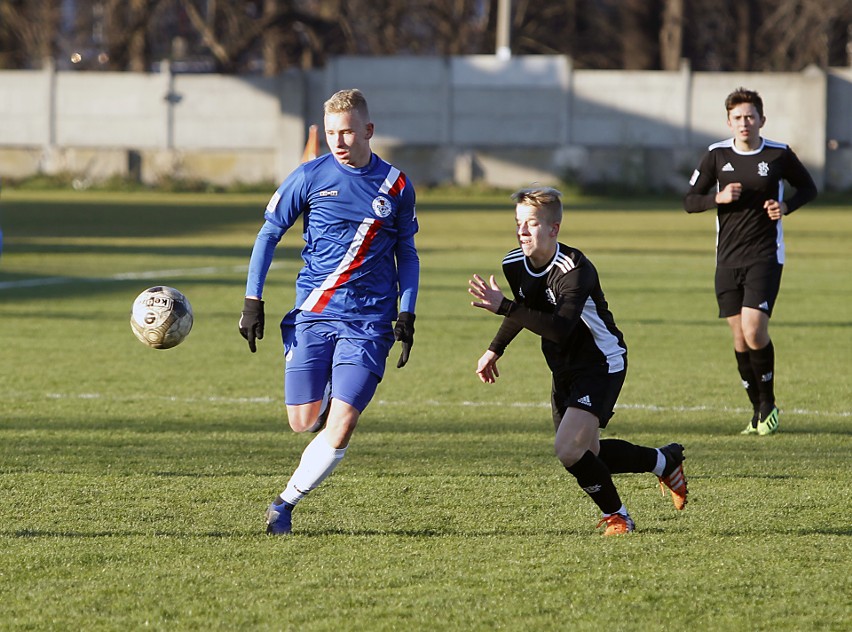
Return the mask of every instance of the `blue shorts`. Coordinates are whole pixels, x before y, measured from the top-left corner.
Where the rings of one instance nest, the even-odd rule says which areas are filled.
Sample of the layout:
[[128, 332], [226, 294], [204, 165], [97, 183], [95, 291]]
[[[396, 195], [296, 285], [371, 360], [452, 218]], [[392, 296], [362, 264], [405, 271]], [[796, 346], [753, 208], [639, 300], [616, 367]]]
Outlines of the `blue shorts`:
[[331, 397], [345, 402], [362, 412], [370, 402], [384, 374], [386, 361], [394, 339], [392, 333], [366, 338], [362, 327], [350, 325], [341, 321], [319, 320], [310, 320], [293, 323], [291, 319], [285, 318], [281, 325], [285, 354], [285, 404], [297, 405], [321, 400], [327, 384], [331, 380]]

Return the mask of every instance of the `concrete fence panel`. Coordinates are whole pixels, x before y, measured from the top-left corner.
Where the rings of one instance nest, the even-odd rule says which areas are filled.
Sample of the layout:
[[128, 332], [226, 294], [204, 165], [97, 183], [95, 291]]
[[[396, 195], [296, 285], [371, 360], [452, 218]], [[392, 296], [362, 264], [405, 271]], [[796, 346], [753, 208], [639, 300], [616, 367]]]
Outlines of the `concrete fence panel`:
[[276, 77], [172, 74], [164, 63], [162, 72], [149, 74], [42, 70], [0, 72], [0, 176], [23, 177], [29, 173], [69, 171], [88, 179], [131, 174], [150, 182], [167, 175], [220, 182], [281, 180], [299, 161], [309, 124], [322, 125], [322, 103], [336, 90], [355, 86], [366, 92], [376, 129], [373, 145], [382, 156], [402, 166], [415, 181], [434, 183], [481, 181], [510, 186], [561, 178], [655, 188], [682, 187], [684, 179], [708, 144], [729, 136], [723, 103], [728, 92], [741, 85], [757, 90], [764, 96], [767, 120], [764, 137], [789, 143], [813, 173], [819, 186], [852, 188], [852, 70], [810, 68], [800, 73], [692, 73], [687, 65], [674, 72], [599, 71], [576, 70], [566, 56], [530, 56], [499, 59], [494, 56], [459, 57], [333, 58], [325, 68], [311, 71], [290, 70]]

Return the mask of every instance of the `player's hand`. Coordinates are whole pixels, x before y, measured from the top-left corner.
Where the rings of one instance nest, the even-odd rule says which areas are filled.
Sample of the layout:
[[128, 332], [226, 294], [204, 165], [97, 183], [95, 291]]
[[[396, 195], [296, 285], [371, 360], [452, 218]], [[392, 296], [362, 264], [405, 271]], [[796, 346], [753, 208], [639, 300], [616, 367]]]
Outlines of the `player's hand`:
[[478, 361], [476, 373], [480, 380], [484, 383], [494, 383], [499, 376], [499, 372], [497, 368], [497, 362], [500, 356], [499, 356], [494, 352], [488, 349]]
[[764, 208], [767, 212], [768, 217], [772, 220], [778, 220], [786, 213], [787, 207], [786, 203], [782, 201], [781, 202], [771, 199], [764, 202]]
[[488, 282], [475, 273], [469, 281], [469, 293], [477, 300], [470, 303], [473, 306], [483, 308], [497, 314], [505, 298], [493, 275], [491, 275]]
[[263, 339], [265, 321], [264, 310], [264, 301], [254, 298], [245, 298], [244, 305], [239, 322], [239, 332], [248, 342], [249, 349], [252, 353], [256, 353], [256, 339]]
[[400, 357], [397, 364], [397, 368], [401, 368], [405, 366], [408, 361], [414, 340], [414, 328], [415, 314], [408, 312], [400, 312], [393, 331], [395, 340], [401, 342], [402, 350]]
[[725, 204], [733, 202], [740, 199], [742, 193], [743, 185], [739, 182], [735, 183], [730, 183], [715, 195], [715, 202], [718, 204]]

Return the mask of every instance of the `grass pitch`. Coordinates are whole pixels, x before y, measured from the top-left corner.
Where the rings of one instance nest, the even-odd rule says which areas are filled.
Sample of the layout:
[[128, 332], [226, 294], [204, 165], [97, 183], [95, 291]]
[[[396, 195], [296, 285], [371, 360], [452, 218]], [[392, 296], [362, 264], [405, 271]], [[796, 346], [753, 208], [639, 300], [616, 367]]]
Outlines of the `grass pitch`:
[[[561, 239], [591, 256], [630, 350], [630, 371], [617, 414], [605, 435], [652, 446], [678, 440], [686, 446], [691, 498], [685, 512], [676, 512], [648, 474], [615, 477], [638, 530], [630, 536], [604, 539], [596, 533], [597, 510], [553, 457], [548, 375], [534, 337], [523, 333], [506, 351], [497, 385], [480, 385], [473, 372], [500, 319], [470, 306], [465, 284], [471, 273], [495, 274], [504, 287], [499, 260], [515, 245], [509, 196], [420, 192], [422, 282], [412, 360], [404, 370], [394, 369], [397, 352], [340, 468], [294, 514], [296, 534], [288, 539], [263, 535], [263, 510], [284, 485], [309, 437], [289, 433], [283, 416], [281, 349], [275, 320], [291, 307], [301, 245], [298, 234], [285, 235], [266, 289], [267, 332], [254, 355], [236, 331], [249, 253], [266, 203], [263, 197], [4, 192], [0, 210], [5, 239], [0, 273], [0, 630], [493, 630], [590, 630], [611, 626], [643, 630], [848, 630], [850, 625], [852, 394], [850, 367], [852, 217], [844, 204], [814, 203], [785, 220], [789, 257], [771, 330], [776, 347], [781, 433], [767, 438], [738, 436], [749, 417], [725, 323], [718, 321], [712, 289], [714, 228], [712, 213], [688, 217], [675, 199], [639, 200], [569, 199]], [[155, 284], [173, 285], [190, 297], [197, 321], [189, 338], [176, 349], [155, 352], [135, 341], [128, 322], [131, 302], [142, 289]]]

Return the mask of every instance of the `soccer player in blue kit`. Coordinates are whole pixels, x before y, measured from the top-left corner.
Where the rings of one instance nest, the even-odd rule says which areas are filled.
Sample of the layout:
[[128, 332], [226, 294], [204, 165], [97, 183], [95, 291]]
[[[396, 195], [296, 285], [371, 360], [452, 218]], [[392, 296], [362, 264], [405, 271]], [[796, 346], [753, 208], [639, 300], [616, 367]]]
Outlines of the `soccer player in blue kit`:
[[249, 267], [245, 300], [238, 329], [254, 353], [257, 339], [262, 339], [265, 319], [262, 292], [275, 248], [286, 231], [302, 218], [305, 245], [301, 253], [305, 264], [297, 276], [295, 307], [282, 319], [281, 328], [285, 354], [285, 401], [289, 423], [294, 432], [318, 432], [305, 450], [285, 488], [266, 510], [267, 534], [285, 535], [291, 532], [293, 507], [328, 477], [343, 458], [362, 412], [371, 400], [384, 373], [386, 360], [395, 340], [402, 342], [398, 369], [407, 363], [413, 342], [420, 264], [413, 237], [418, 230], [414, 187], [405, 174], [373, 153], [369, 144], [374, 131], [365, 98], [358, 89], [337, 91], [324, 105], [324, 128], [330, 153], [299, 166], [282, 183], [266, 207], [265, 219], [254, 244]]
[[[691, 214], [717, 208], [717, 259], [715, 287], [720, 316], [726, 319], [732, 333], [738, 371], [753, 408], [753, 416], [741, 434], [772, 435], [778, 430], [779, 412], [775, 399], [775, 358], [774, 347], [768, 331], [769, 321], [779, 292], [785, 254], [782, 218], [815, 198], [818, 191], [809, 173], [788, 145], [762, 138], [759, 132], [765, 123], [762, 97], [755, 91], [739, 88], [726, 97], [727, 124], [734, 137], [710, 145], [692, 176], [688, 193], [684, 196], [684, 209]], [[795, 186], [795, 193], [785, 199], [784, 180]]]

